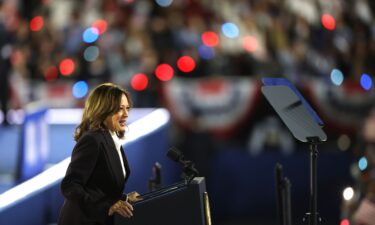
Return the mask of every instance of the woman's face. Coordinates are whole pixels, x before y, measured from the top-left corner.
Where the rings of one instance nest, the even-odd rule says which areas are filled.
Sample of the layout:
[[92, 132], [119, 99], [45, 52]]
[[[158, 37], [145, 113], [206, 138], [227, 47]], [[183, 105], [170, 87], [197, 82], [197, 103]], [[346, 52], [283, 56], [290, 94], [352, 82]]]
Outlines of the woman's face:
[[125, 131], [126, 125], [126, 121], [128, 117], [128, 113], [130, 108], [127, 97], [126, 98], [125, 94], [122, 94], [121, 101], [119, 109], [120, 110], [112, 115], [109, 115], [105, 120], [104, 122], [105, 124], [110, 130], [115, 132], [120, 131]]

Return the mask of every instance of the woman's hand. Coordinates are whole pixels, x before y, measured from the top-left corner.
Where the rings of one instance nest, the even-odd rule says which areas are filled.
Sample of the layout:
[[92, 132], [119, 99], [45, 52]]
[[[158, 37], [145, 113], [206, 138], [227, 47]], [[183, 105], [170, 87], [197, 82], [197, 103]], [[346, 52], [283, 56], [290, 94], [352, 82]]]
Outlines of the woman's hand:
[[131, 204], [129, 202], [120, 200], [118, 201], [110, 207], [108, 214], [110, 216], [114, 214], [115, 213], [117, 213], [126, 218], [129, 218], [133, 216], [133, 208]]
[[127, 193], [128, 199], [128, 200], [131, 204], [132, 203], [142, 200], [142, 198], [139, 198], [140, 194], [134, 191], [132, 192], [128, 194]]

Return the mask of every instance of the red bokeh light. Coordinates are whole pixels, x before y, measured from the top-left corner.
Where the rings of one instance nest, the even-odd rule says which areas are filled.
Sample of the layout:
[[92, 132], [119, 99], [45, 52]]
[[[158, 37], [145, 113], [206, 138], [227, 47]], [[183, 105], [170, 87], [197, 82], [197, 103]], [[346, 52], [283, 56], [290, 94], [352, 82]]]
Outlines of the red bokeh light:
[[256, 39], [252, 36], [248, 35], [249, 36], [245, 36], [242, 41], [242, 46], [243, 44], [244, 49], [250, 52], [254, 52], [256, 51], [258, 47], [258, 43]]
[[142, 91], [146, 89], [148, 85], [148, 78], [145, 74], [141, 73], [138, 73], [133, 76], [131, 80], [131, 86], [134, 90], [138, 91]]
[[107, 29], [107, 25], [108, 26], [106, 21], [102, 19], [98, 19], [100, 20], [96, 20], [92, 25], [92, 27], [97, 28], [99, 32], [99, 34], [103, 34]]
[[334, 30], [336, 26], [336, 22], [334, 18], [330, 15], [328, 14], [324, 14], [321, 19], [322, 24], [326, 29], [330, 30]]
[[347, 219], [343, 219], [342, 221], [341, 219], [340, 225], [350, 225], [349, 220]]
[[172, 67], [168, 64], [161, 64], [157, 66], [155, 70], [155, 74], [158, 79], [162, 81], [167, 81], [171, 79], [172, 79], [173, 75], [174, 75], [174, 71]]
[[72, 59], [68, 58], [65, 59], [60, 62], [59, 68], [60, 72], [63, 76], [69, 76], [74, 72], [75, 66], [74, 61]]
[[30, 30], [35, 32], [41, 30], [44, 24], [44, 20], [42, 16], [34, 16], [36, 17], [32, 18], [29, 24]]
[[219, 39], [218, 35], [214, 32], [210, 31], [208, 31], [204, 32], [201, 36], [201, 37], [203, 44], [209, 47], [214, 47], [218, 45], [219, 43]]
[[58, 70], [56, 66], [51, 66], [47, 68], [46, 68], [44, 72], [44, 76], [47, 81], [51, 81], [57, 79], [58, 75]]
[[193, 71], [196, 65], [195, 66], [195, 61], [189, 56], [183, 56], [178, 59], [177, 64], [178, 69], [182, 71], [187, 73]]

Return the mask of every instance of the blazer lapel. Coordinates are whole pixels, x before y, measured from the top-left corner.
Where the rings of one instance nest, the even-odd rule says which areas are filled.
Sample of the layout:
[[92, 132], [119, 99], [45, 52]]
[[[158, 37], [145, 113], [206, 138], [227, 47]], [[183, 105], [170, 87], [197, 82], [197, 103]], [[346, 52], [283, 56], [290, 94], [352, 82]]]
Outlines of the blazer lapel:
[[131, 171], [130, 170], [130, 169], [126, 155], [122, 146], [121, 147], [121, 152], [123, 159], [124, 166], [126, 173], [125, 182], [129, 177]]
[[108, 160], [110, 165], [109, 165], [112, 170], [112, 174], [113, 174], [116, 180], [116, 181], [119, 185], [119, 187], [123, 187], [123, 186], [125, 179], [122, 170], [121, 162], [118, 154], [113, 140], [109, 132], [107, 131], [105, 132], [103, 132], [104, 137], [107, 144], [105, 148], [109, 157]]

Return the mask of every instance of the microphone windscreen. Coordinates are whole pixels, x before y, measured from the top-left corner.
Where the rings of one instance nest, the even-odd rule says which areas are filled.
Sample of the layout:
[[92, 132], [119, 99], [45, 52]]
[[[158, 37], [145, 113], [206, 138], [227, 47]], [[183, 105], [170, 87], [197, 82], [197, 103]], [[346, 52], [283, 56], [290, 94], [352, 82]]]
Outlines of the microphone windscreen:
[[182, 157], [183, 156], [182, 151], [181, 153], [178, 149], [174, 148], [172, 148], [168, 151], [167, 156], [173, 160], [178, 162]]

